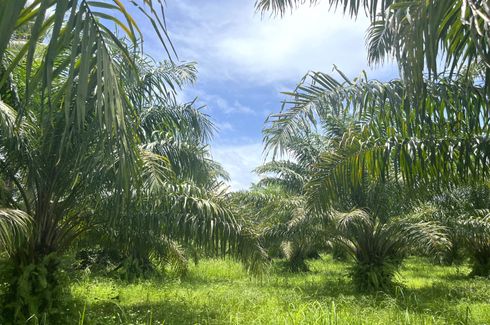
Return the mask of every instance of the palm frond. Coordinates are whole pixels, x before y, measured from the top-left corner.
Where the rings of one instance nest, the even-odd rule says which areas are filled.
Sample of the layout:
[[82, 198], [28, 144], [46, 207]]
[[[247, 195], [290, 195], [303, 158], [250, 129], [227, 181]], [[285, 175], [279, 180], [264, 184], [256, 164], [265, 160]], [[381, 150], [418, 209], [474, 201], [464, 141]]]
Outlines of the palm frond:
[[368, 225], [372, 226], [374, 221], [370, 215], [365, 210], [361, 209], [355, 209], [351, 211], [344, 213], [338, 211], [334, 211], [333, 218], [338, 227], [341, 231], [345, 231], [352, 227], [356, 227], [360, 225]]
[[28, 237], [31, 230], [32, 218], [23, 211], [21, 210], [0, 208], [0, 251], [5, 251], [10, 254]]
[[16, 125], [17, 117], [17, 112], [7, 104], [0, 100], [0, 131], [3, 136], [8, 137], [13, 137], [16, 131], [17, 123]]
[[[340, 8], [342, 12], [347, 13], [352, 17], [356, 17], [364, 12], [374, 18], [379, 12], [383, 12], [387, 7], [395, 1], [389, 0], [326, 0], [330, 5], [331, 7]], [[256, 0], [256, 11], [263, 12], [269, 11], [276, 14], [284, 15], [288, 9], [292, 10], [301, 5], [308, 4], [313, 5], [319, 2], [319, 0]]]
[[[284, 113], [284, 118], [280, 118], [273, 122], [265, 132], [265, 143], [274, 148], [288, 143], [292, 138], [303, 131], [294, 121], [303, 119], [301, 112], [314, 112], [318, 123], [328, 128], [329, 121], [324, 116], [351, 116], [355, 120], [338, 141], [338, 149], [325, 151], [315, 166], [315, 172], [318, 177], [313, 176], [310, 188], [312, 192], [320, 191], [323, 187], [325, 196], [334, 195], [339, 182], [351, 186], [358, 186], [366, 174], [383, 179], [393, 175], [396, 179], [400, 176], [408, 183], [412, 184], [427, 180], [468, 179], [477, 178], [488, 172], [489, 147], [488, 142], [488, 106], [485, 101], [484, 89], [480, 86], [443, 78], [434, 81], [426, 80], [426, 96], [423, 116], [417, 114], [413, 109], [412, 102], [405, 100], [405, 88], [402, 81], [398, 80], [382, 83], [375, 80], [371, 81], [364, 77], [351, 81], [343, 77], [344, 81], [319, 86], [317, 73], [311, 77], [311, 85], [304, 85], [291, 95], [290, 109]], [[285, 137], [281, 130], [291, 129]]]

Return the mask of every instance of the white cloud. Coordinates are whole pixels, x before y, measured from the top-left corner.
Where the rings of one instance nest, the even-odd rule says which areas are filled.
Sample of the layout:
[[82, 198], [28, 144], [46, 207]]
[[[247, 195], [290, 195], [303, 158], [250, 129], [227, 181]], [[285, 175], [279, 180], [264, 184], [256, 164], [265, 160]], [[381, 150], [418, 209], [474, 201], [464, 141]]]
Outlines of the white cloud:
[[232, 124], [228, 122], [215, 122], [215, 126], [216, 126], [219, 132], [232, 131], [234, 130], [234, 128]]
[[[365, 31], [369, 23], [367, 18], [359, 18], [355, 20], [330, 10], [327, 0], [315, 7], [303, 6], [291, 15], [281, 18], [262, 17], [254, 11], [253, 1], [205, 1], [182, 0], [168, 3], [170, 10], [186, 18], [173, 23], [169, 28], [182, 58], [199, 62], [202, 78], [215, 79], [253, 82], [257, 84], [268, 84], [296, 80], [309, 70], [330, 71], [335, 64], [349, 75], [354, 76], [367, 67], [364, 40]], [[377, 73], [381, 73], [391, 70], [393, 66], [386, 66]]]
[[[192, 91], [192, 96], [197, 96], [199, 104], [206, 105], [210, 112], [213, 112], [214, 110], [218, 110], [223, 113], [228, 115], [231, 114], [235, 114], [256, 115], [257, 113], [252, 109], [236, 100], [231, 103], [227, 100], [221, 96], [216, 94], [209, 94], [200, 89], [193, 89], [191, 90], [186, 90], [185, 96], [188, 97]], [[187, 98], [188, 102], [192, 98]]]
[[[369, 76], [384, 79], [394, 76], [397, 72], [393, 65], [387, 65], [370, 72], [367, 65], [364, 35], [369, 23], [367, 19], [361, 17], [356, 21], [330, 10], [327, 0], [314, 7], [304, 6], [283, 18], [262, 17], [254, 11], [253, 0], [234, 1], [212, 0], [178, 0], [168, 2], [167, 14], [170, 35], [181, 60], [198, 62], [199, 81], [195, 88], [187, 89], [181, 97], [190, 100], [199, 96], [199, 104], [207, 105], [207, 112], [218, 119], [217, 127], [227, 136], [220, 141], [243, 144], [234, 145], [214, 142], [210, 149], [215, 159], [222, 163], [231, 176], [231, 189], [236, 190], [248, 188], [251, 182], [256, 182], [259, 178], [250, 171], [262, 163], [262, 144], [257, 142], [257, 136], [241, 132], [239, 114], [253, 116], [261, 124], [263, 117], [271, 112], [270, 103], [260, 102], [255, 98], [253, 103], [265, 104], [260, 107], [251, 107], [247, 97], [242, 96], [237, 100], [236, 91], [249, 91], [252, 98], [259, 89], [270, 91], [270, 100], [279, 105], [283, 95], [278, 95], [278, 91], [290, 91], [305, 73], [311, 70], [330, 72], [334, 64], [351, 77], [356, 76], [365, 68]], [[246, 140], [239, 138], [245, 134], [255, 140]], [[226, 121], [233, 117], [233, 124]], [[163, 54], [153, 49], [154, 54]], [[264, 98], [263, 92], [257, 98]]]
[[222, 164], [225, 169], [230, 175], [231, 180], [229, 185], [233, 191], [248, 189], [252, 182], [253, 183], [258, 181], [259, 177], [252, 172], [256, 167], [263, 163], [262, 150], [262, 143], [249, 143], [251, 144], [239, 145], [228, 145], [214, 144], [211, 148], [211, 152], [214, 159], [215, 160]]

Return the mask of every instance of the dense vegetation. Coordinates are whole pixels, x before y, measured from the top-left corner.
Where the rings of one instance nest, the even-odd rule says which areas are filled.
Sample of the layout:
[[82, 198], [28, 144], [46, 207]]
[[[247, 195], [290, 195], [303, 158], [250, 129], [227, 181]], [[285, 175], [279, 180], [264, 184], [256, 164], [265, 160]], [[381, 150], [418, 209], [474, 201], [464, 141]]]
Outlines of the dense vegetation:
[[[248, 191], [231, 193], [226, 188], [227, 173], [209, 154], [208, 143], [214, 132], [213, 122], [193, 103], [179, 103], [177, 92], [197, 78], [194, 64], [175, 64], [175, 51], [166, 31], [163, 0], [129, 1], [126, 7], [119, 1], [57, 0], [5, 0], [0, 3], [0, 323], [79, 323], [225, 322], [357, 323], [356, 312], [365, 315], [364, 322], [431, 323], [489, 323], [488, 280], [490, 273], [490, 46], [490, 9], [485, 1], [471, 0], [406, 1], [328, 0], [331, 4], [354, 17], [366, 13], [372, 21], [367, 34], [368, 61], [375, 65], [394, 58], [400, 67], [400, 79], [383, 82], [369, 79], [364, 73], [352, 80], [336, 69], [336, 75], [310, 71], [292, 92], [288, 92], [281, 111], [268, 117], [264, 129], [264, 142], [269, 161], [255, 170], [263, 178]], [[131, 10], [137, 10], [150, 22], [168, 57], [158, 64], [144, 52], [143, 36]], [[280, 14], [308, 1], [258, 0], [257, 10]], [[235, 262], [209, 259], [230, 256]], [[189, 260], [205, 260], [193, 267]]]

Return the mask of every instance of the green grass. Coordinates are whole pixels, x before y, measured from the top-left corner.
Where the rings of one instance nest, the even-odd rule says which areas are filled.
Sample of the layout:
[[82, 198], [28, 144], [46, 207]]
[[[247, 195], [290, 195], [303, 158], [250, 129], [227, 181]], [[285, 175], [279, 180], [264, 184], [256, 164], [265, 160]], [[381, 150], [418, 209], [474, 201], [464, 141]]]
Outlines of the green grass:
[[435, 266], [420, 259], [412, 258], [406, 262], [398, 279], [402, 286], [390, 294], [363, 295], [355, 292], [347, 276], [348, 264], [333, 261], [329, 256], [322, 259], [310, 262], [311, 273], [293, 274], [281, 271], [279, 263], [275, 264], [269, 274], [259, 278], [250, 278], [238, 263], [227, 260], [205, 260], [192, 267], [187, 278], [182, 280], [172, 279], [164, 281], [144, 281], [133, 285], [104, 278], [88, 278], [72, 284], [71, 290], [86, 324], [289, 324], [490, 324], [490, 279], [470, 279], [465, 276], [470, 271], [466, 268]]

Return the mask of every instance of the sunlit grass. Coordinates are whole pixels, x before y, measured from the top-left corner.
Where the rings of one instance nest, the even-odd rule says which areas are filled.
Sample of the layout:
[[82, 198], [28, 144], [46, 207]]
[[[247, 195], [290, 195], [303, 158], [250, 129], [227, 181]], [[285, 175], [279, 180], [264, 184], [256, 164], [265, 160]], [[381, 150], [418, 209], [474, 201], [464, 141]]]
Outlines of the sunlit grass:
[[228, 260], [203, 260], [196, 266], [191, 266], [189, 276], [183, 280], [174, 279], [145, 281], [135, 284], [129, 284], [104, 278], [88, 278], [72, 284], [72, 292], [78, 302], [81, 315], [84, 305], [86, 309], [84, 317], [84, 324], [283, 324], [490, 324], [490, 279], [470, 279], [465, 276], [469, 270], [465, 267], [451, 267], [435, 266], [420, 259], [411, 258], [405, 264], [399, 278], [401, 286], [389, 294], [362, 295], [355, 292], [347, 276], [348, 264], [333, 261], [329, 256], [309, 263], [312, 272], [295, 274], [282, 271], [279, 263], [274, 264], [269, 274], [259, 278], [250, 278], [239, 264]]

